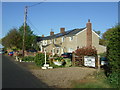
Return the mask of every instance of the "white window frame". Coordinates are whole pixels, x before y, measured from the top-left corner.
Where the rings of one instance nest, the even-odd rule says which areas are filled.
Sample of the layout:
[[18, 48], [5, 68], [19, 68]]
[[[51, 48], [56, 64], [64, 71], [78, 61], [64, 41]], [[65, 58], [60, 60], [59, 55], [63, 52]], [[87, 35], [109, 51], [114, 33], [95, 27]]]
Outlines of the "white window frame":
[[73, 40], [73, 36], [69, 37], [69, 40], [72, 41]]
[[47, 40], [43, 40], [43, 45], [47, 45]]
[[71, 53], [75, 50], [72, 48], [68, 48], [68, 52], [72, 52]]
[[64, 36], [61, 38], [63, 43], [65, 41], [65, 37]]

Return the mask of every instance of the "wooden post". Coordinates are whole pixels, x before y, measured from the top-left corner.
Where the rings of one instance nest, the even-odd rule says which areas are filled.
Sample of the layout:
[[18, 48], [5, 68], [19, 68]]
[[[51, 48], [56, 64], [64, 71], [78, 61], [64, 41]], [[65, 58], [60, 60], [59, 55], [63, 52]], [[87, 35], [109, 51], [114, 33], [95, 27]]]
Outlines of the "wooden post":
[[98, 55], [98, 73], [100, 70], [100, 55]]
[[72, 66], [75, 66], [75, 53], [73, 51], [72, 56]]

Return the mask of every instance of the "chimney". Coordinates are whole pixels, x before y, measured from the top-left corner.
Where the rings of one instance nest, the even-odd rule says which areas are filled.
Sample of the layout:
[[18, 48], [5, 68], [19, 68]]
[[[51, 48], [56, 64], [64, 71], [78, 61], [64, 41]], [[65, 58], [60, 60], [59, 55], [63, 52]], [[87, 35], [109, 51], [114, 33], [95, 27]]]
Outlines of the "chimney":
[[64, 33], [65, 32], [65, 28], [60, 28], [60, 33]]
[[41, 36], [44, 37], [44, 35]]
[[88, 21], [86, 25], [87, 29], [86, 35], [87, 39], [87, 47], [91, 47], [92, 45], [92, 22], [91, 24], [90, 19], [88, 19]]
[[54, 33], [51, 29], [50, 36], [54, 35]]

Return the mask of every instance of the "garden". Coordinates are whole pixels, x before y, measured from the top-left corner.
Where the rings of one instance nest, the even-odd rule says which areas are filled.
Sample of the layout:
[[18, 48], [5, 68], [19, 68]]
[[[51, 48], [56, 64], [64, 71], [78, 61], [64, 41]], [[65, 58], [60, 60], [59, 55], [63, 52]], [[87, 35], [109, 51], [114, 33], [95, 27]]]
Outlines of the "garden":
[[[72, 63], [70, 58], [64, 58], [60, 56], [59, 57], [56, 53], [54, 56], [52, 56], [47, 53], [46, 56], [46, 64], [49, 64], [49, 66], [55, 68], [64, 67], [68, 67], [72, 66]], [[17, 56], [16, 60], [22, 62], [34, 62], [37, 67], [41, 67], [42, 68], [44, 66], [45, 62], [45, 53], [38, 53], [34, 56], [27, 56], [23, 57], [20, 55]]]

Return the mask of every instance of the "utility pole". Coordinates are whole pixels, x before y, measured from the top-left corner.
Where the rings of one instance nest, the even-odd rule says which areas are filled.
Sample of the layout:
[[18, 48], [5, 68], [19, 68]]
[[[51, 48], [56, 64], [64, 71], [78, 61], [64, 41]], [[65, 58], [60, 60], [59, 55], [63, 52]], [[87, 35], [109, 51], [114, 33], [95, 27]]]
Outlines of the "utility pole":
[[24, 56], [25, 44], [25, 40], [26, 30], [26, 26], [27, 14], [27, 8], [29, 7], [25, 6], [24, 19], [24, 26], [23, 39], [23, 45], [22, 49], [23, 53], [22, 51], [23, 58]]

